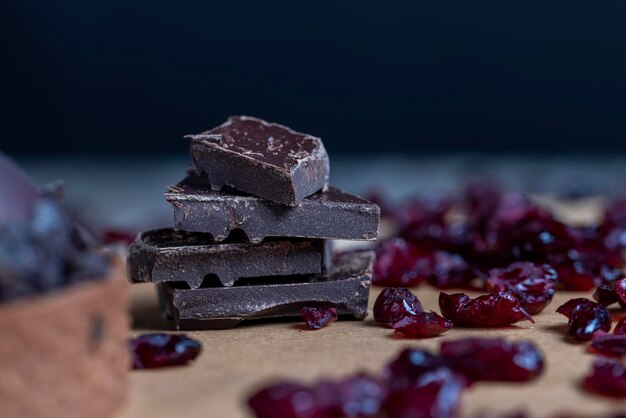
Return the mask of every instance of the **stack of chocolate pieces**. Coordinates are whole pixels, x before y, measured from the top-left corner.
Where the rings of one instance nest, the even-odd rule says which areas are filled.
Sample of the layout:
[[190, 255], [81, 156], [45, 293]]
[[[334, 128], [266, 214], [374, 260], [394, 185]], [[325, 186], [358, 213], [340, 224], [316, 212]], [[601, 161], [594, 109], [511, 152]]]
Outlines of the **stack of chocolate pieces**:
[[140, 234], [129, 250], [129, 277], [132, 282], [153, 282], [158, 285], [162, 306], [166, 314], [174, 319], [179, 329], [206, 329], [229, 328], [244, 320], [299, 316], [302, 307], [334, 308], [342, 315], [361, 319], [366, 316], [373, 259], [373, 254], [368, 251], [331, 255], [331, 240], [376, 240], [380, 211], [377, 205], [329, 186], [329, 162], [327, 153], [319, 138], [296, 132], [284, 126], [249, 117], [230, 117], [224, 124], [201, 134], [189, 136], [194, 167], [180, 183], [170, 187], [165, 196], [174, 209], [174, 228], [148, 231]]

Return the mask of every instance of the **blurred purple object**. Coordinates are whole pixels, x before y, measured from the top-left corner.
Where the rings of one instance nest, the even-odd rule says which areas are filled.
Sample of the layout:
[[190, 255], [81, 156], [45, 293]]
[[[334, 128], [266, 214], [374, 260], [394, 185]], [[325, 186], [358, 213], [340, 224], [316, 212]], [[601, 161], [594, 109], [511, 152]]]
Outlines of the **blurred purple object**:
[[30, 177], [7, 156], [0, 151], [0, 227], [11, 222], [28, 219], [31, 215], [33, 206], [39, 196], [39, 191]]

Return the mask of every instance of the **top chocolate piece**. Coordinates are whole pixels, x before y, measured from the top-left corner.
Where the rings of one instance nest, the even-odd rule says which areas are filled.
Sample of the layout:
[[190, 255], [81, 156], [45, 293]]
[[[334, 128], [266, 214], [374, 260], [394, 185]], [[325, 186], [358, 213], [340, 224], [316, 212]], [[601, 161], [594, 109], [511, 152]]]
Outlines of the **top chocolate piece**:
[[296, 132], [287, 127], [246, 116], [232, 116], [222, 125], [200, 134], [185, 136], [191, 140], [191, 152], [194, 163], [199, 170], [207, 174], [213, 190], [219, 191], [225, 185], [277, 203], [295, 207], [306, 197], [328, 187], [329, 177], [329, 162], [327, 153], [320, 139], [310, 135]]

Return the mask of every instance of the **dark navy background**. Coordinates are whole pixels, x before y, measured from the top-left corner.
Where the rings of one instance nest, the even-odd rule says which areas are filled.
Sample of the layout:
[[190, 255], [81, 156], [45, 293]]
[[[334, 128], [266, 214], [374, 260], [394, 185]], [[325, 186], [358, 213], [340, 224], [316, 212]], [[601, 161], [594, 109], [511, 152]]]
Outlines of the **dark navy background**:
[[182, 135], [200, 131], [222, 122], [230, 113], [255, 115], [321, 136], [331, 152], [421, 153], [428, 152], [493, 151], [557, 153], [626, 151], [626, 1], [575, 1], [535, 2], [483, 1], [357, 2], [335, 1], [323, 6], [319, 2], [153, 1], [8, 1], [0, 4], [2, 125], [0, 149], [17, 154], [97, 153], [101, 154], [184, 153]]

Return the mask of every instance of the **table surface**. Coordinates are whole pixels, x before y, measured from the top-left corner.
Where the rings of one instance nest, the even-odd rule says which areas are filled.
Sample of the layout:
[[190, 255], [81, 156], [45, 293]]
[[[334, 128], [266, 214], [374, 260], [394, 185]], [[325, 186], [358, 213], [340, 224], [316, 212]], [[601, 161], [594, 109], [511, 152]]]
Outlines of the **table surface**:
[[[565, 341], [566, 318], [554, 312], [557, 306], [573, 297], [590, 296], [582, 293], [560, 292], [544, 312], [535, 316], [536, 325], [525, 322], [500, 329], [472, 329], [454, 328], [442, 337], [418, 340], [405, 338], [377, 325], [372, 319], [371, 307], [380, 289], [373, 288], [370, 297], [370, 314], [365, 321], [339, 321], [317, 331], [303, 330], [302, 323], [294, 322], [271, 323], [240, 326], [229, 330], [188, 332], [202, 342], [204, 351], [191, 366], [164, 370], [131, 372], [131, 402], [121, 418], [168, 418], [178, 416], [189, 418], [240, 418], [252, 416], [245, 406], [246, 397], [261, 385], [280, 379], [311, 382], [324, 377], [342, 377], [358, 371], [380, 373], [383, 366], [405, 347], [420, 347], [436, 350], [442, 340], [476, 336], [502, 336], [513, 340], [531, 339], [543, 350], [546, 360], [546, 370], [538, 380], [526, 384], [480, 383], [465, 392], [462, 401], [462, 417], [470, 417], [482, 412], [510, 412], [523, 410], [538, 416], [567, 411], [593, 416], [626, 408], [626, 401], [613, 401], [584, 393], [577, 385], [589, 369], [594, 356], [586, 352], [584, 345], [574, 344]], [[131, 310], [135, 325], [133, 334], [151, 331], [172, 330], [172, 323], [160, 319], [155, 292], [150, 284], [134, 285], [131, 292]], [[438, 310], [437, 302], [438, 292], [427, 285], [414, 290], [426, 308]]]

